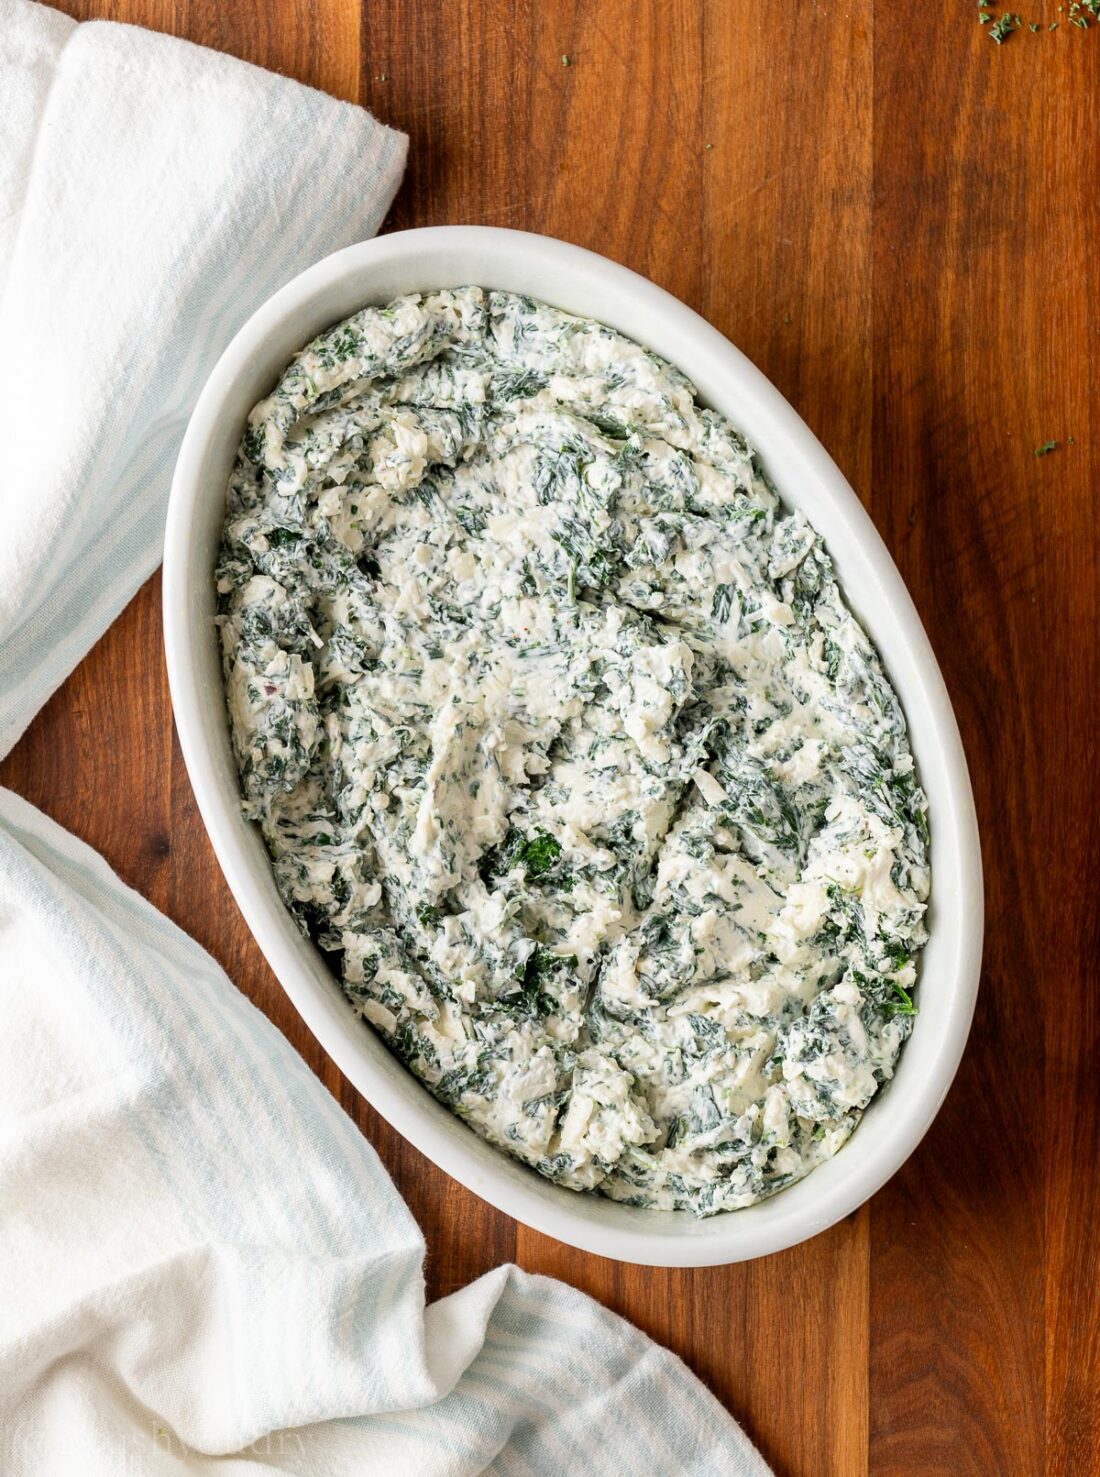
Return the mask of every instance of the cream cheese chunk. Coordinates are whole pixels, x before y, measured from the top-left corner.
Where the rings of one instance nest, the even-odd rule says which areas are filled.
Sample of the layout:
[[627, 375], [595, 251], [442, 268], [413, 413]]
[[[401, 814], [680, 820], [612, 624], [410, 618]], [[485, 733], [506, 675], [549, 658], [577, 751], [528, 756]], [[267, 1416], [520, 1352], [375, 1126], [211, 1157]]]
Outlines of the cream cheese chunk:
[[246, 815], [261, 828], [285, 903], [330, 960], [353, 1007], [432, 1093], [488, 1140], [560, 1184], [644, 1206], [711, 1214], [748, 1205], [791, 1183], [839, 1150], [894, 1067], [909, 1029], [929, 881], [926, 813], [899, 704], [871, 643], [845, 604], [826, 550], [803, 514], [784, 507], [743, 435], [700, 400], [684, 374], [618, 332], [520, 296], [471, 288], [415, 295], [359, 312], [303, 349], [251, 415], [231, 478], [218, 581], [227, 702]]

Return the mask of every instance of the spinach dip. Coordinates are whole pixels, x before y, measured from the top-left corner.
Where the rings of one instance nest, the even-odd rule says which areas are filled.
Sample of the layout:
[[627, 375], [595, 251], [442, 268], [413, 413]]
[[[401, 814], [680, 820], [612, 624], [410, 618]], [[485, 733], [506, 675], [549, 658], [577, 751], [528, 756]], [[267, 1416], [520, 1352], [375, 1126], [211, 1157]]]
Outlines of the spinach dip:
[[621, 334], [521, 296], [471, 287], [409, 296], [359, 312], [309, 344], [251, 415], [231, 478], [218, 581], [227, 696], [246, 814], [261, 827], [285, 903], [330, 958], [352, 1005], [431, 1092], [485, 1138], [559, 1184], [643, 1206], [711, 1213], [746, 1206], [797, 1180], [844, 1145], [873, 1094], [890, 1077], [915, 1013], [911, 995], [929, 885], [926, 817], [901, 710], [871, 643], [846, 606], [821, 540], [802, 514], [785, 509], [741, 433], [701, 402], [684, 374]]

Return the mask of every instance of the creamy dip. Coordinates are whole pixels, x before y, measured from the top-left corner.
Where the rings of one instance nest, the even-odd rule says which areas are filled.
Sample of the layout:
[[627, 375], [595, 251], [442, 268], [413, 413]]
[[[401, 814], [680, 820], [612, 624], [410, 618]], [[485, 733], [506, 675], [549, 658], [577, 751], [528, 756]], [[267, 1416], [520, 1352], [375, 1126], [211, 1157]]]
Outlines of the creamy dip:
[[894, 1066], [915, 1014], [911, 996], [929, 885], [926, 817], [901, 710], [871, 643], [844, 603], [822, 542], [803, 515], [783, 507], [746, 440], [724, 417], [701, 405], [685, 375], [621, 334], [520, 296], [468, 288], [410, 296], [359, 312], [306, 347], [251, 416], [232, 475], [218, 580], [228, 705], [247, 815], [261, 827], [285, 902], [334, 963], [350, 1002], [430, 1091], [487, 1139], [558, 1183], [640, 1205], [710, 1213], [748, 1205], [799, 1178], [839, 1149]]

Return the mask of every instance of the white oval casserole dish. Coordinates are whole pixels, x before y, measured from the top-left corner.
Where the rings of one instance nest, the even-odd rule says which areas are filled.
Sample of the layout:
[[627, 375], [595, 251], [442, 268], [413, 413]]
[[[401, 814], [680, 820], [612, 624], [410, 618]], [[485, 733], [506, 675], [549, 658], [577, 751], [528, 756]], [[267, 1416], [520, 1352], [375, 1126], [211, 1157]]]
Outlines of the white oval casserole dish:
[[[208, 379], [187, 428], [174, 477], [166, 531], [163, 592], [166, 656], [177, 729], [196, 800], [227, 881], [270, 966], [318, 1041], [362, 1095], [417, 1148], [475, 1193], [517, 1220], [579, 1248], [628, 1262], [667, 1266], [723, 1264], [771, 1253], [813, 1236], [858, 1207], [897, 1170], [925, 1134], [956, 1072], [973, 1014], [981, 954], [983, 897], [977, 825], [964, 754], [946, 689], [911, 598], [863, 507], [824, 449], [781, 395], [743, 355], [693, 311], [650, 282], [600, 256], [550, 238], [496, 228], [442, 227], [393, 234], [337, 252], [301, 274], [271, 298], [239, 331]], [[892, 1082], [876, 1096], [847, 1146], [803, 1180], [753, 1207], [698, 1221], [687, 1212], [649, 1212], [557, 1186], [493, 1148], [437, 1102], [353, 1013], [321, 954], [302, 935], [280, 899], [260, 833], [241, 817], [236, 765], [231, 751], [216, 630], [213, 571], [224, 518], [226, 482], [248, 415], [293, 356], [319, 332], [369, 303], [384, 303], [402, 293], [468, 284], [518, 291], [618, 328], [674, 363], [693, 380], [704, 400], [725, 414], [754, 443], [785, 504], [802, 508], [826, 541], [849, 603], [875, 642], [906, 712], [912, 746], [929, 804], [933, 888], [928, 917], [930, 937], [919, 966], [919, 1015]]]

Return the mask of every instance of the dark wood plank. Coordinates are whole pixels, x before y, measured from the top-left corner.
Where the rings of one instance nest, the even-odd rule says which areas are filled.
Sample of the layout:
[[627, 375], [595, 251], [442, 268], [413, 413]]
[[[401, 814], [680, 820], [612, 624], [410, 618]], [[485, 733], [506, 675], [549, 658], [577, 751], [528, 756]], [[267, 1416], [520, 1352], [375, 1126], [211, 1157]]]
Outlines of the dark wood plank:
[[[1100, 221], [1095, 152], [1076, 149], [1074, 139], [1095, 136], [1100, 35], [1068, 26], [994, 46], [978, 25], [906, 24], [891, 6], [876, 9], [874, 173], [874, 512], [912, 590], [942, 663], [967, 745], [983, 831], [988, 917], [984, 980], [972, 1041], [957, 1084], [927, 1140], [872, 1208], [872, 1471], [887, 1473], [1086, 1472], [1100, 1469], [1097, 1393], [1097, 1048], [1095, 911], [1079, 872], [1096, 841], [1096, 784], [1081, 766], [1096, 686], [1096, 455], [1090, 434], [1089, 376], [1095, 374], [1095, 300], [1080, 273]], [[1062, 443], [1047, 457], [1033, 454], [1050, 437]]]

